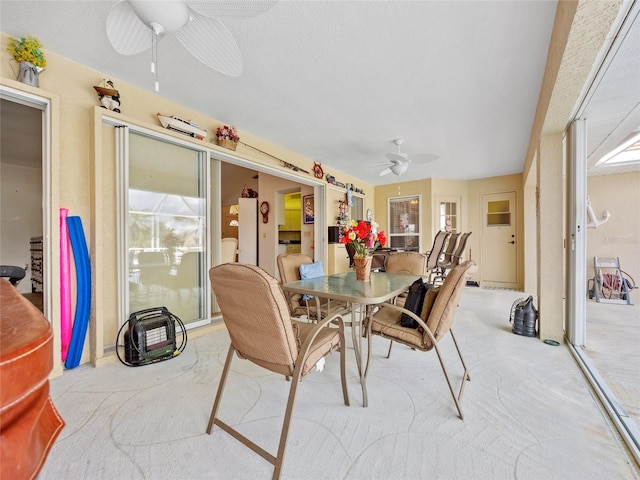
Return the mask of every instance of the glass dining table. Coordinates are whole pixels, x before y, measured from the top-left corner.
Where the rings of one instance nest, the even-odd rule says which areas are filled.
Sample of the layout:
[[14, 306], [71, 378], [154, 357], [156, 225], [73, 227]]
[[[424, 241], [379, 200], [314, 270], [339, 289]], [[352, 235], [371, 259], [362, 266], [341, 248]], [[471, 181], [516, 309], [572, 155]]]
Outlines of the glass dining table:
[[371, 314], [374, 306], [389, 301], [401, 293], [407, 291], [413, 282], [420, 277], [414, 275], [396, 274], [381, 272], [372, 272], [369, 281], [358, 281], [354, 272], [347, 272], [290, 282], [282, 285], [282, 289], [289, 292], [310, 295], [314, 295], [319, 311], [321, 298], [347, 302], [351, 307], [351, 327], [354, 351], [363, 395], [363, 407], [368, 406], [368, 401], [366, 385], [366, 374], [368, 366], [363, 365], [364, 357], [362, 350], [363, 327], [367, 316]]

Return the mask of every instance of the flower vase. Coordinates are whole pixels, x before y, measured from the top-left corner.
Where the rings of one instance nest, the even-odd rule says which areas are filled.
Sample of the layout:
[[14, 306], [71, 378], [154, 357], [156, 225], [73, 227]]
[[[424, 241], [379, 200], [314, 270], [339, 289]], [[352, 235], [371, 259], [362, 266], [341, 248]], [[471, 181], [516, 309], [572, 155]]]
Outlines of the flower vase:
[[369, 281], [371, 272], [372, 256], [367, 256], [363, 257], [354, 257], [353, 261], [355, 266], [356, 274], [356, 279], [360, 281]]
[[237, 142], [232, 141], [234, 140], [226, 139], [217, 139], [217, 144], [222, 147], [225, 148], [235, 151], [237, 146]]
[[36, 87], [39, 87], [39, 79], [38, 75], [43, 69], [36, 66], [29, 62], [24, 61], [19, 63], [19, 67], [18, 80], [23, 83]]

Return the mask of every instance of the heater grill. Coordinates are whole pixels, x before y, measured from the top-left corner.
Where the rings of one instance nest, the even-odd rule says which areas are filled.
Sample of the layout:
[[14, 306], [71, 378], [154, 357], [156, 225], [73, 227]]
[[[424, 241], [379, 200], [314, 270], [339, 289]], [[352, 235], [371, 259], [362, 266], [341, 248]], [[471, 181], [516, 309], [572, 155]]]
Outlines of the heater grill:
[[[118, 333], [118, 342], [124, 329], [124, 360], [120, 357], [119, 349], [116, 349], [120, 361], [128, 366], [140, 366], [170, 359], [179, 354], [184, 350], [187, 340], [186, 330], [182, 321], [164, 307], [156, 307], [132, 313], [127, 321], [123, 324]], [[176, 331], [176, 323], [180, 326], [182, 339], [181, 343], [177, 346]]]

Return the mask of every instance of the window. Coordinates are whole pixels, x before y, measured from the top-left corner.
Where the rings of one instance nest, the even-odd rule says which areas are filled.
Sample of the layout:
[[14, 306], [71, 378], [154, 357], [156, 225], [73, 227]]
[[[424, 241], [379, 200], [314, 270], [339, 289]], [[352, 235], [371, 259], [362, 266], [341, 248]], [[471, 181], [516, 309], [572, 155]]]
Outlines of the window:
[[438, 218], [439, 218], [438, 230], [454, 233], [459, 231], [458, 226], [459, 215], [457, 202], [449, 201], [440, 201], [439, 204]]
[[494, 226], [510, 226], [511, 224], [510, 202], [507, 200], [501, 200], [497, 201], [489, 201], [487, 204], [487, 226], [491, 227]]
[[388, 207], [389, 217], [388, 221], [389, 229], [388, 235], [390, 248], [411, 251], [420, 251], [420, 228], [421, 206], [421, 200], [420, 196], [390, 198]]

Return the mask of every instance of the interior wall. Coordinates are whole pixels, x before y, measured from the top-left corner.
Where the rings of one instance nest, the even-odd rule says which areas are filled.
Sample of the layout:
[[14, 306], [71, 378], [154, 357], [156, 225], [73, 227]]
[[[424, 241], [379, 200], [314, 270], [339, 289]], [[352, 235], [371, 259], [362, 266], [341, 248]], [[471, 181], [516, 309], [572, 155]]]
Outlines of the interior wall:
[[373, 204], [373, 216], [375, 220], [379, 225], [379, 230], [389, 231], [388, 218], [388, 198], [421, 195], [422, 205], [420, 224], [420, 251], [424, 252], [430, 248], [432, 239], [435, 234], [433, 231], [432, 210], [432, 179], [423, 179], [423, 180], [404, 182], [400, 182], [375, 187], [375, 196]]
[[[473, 232], [469, 238], [465, 254], [467, 259], [471, 259], [477, 263], [479, 270], [472, 276], [472, 280], [477, 281], [481, 278], [482, 260], [480, 256], [481, 248], [482, 220], [482, 198], [484, 194], [512, 191], [516, 192], [517, 200], [517, 239], [523, 239], [524, 233], [522, 174], [511, 175], [470, 180], [427, 179], [420, 181], [405, 182], [375, 187], [374, 217], [383, 230], [387, 230], [387, 198], [391, 197], [411, 195], [422, 195], [422, 207], [421, 246], [420, 251], [425, 252], [430, 248], [435, 233], [433, 220], [434, 216], [433, 207], [435, 197], [439, 195], [453, 195], [461, 197], [462, 207], [462, 224], [464, 230]], [[517, 249], [518, 273], [518, 283], [520, 289], [524, 283], [524, 270], [523, 266], [524, 242], [519, 240]]]
[[0, 264], [5, 265], [12, 265], [20, 267], [28, 267], [24, 278], [18, 285], [18, 291], [22, 293], [28, 293], [32, 292], [31, 275], [31, 262], [30, 241], [31, 237], [43, 236], [42, 187], [42, 169], [31, 168], [2, 163], [0, 158], [0, 230], [2, 234], [0, 242]]
[[587, 177], [587, 193], [590, 199], [596, 218], [600, 218], [606, 209], [612, 214], [609, 220], [596, 228], [587, 227], [587, 264], [585, 286], [588, 278], [594, 278], [593, 261], [593, 256], [606, 257], [619, 257], [621, 269], [627, 272], [640, 286], [640, 215], [637, 210], [640, 203], [640, 172], [592, 176]]
[[[93, 365], [100, 364], [105, 341], [105, 325], [118, 324], [118, 315], [113, 306], [117, 304], [116, 224], [115, 157], [113, 151], [113, 131], [104, 132], [100, 116], [105, 110], [99, 108], [99, 100], [94, 89], [107, 75], [78, 64], [47, 50], [48, 67], [39, 77], [40, 89], [16, 82], [10, 69], [0, 69], [2, 83], [23, 91], [55, 99], [52, 109], [51, 139], [52, 145], [51, 210], [48, 214], [52, 227], [50, 246], [55, 253], [59, 241], [58, 226], [58, 210], [63, 206], [69, 209], [69, 214], [81, 217], [91, 255], [94, 281], [92, 315], [87, 343], [91, 345]], [[188, 137], [161, 128], [156, 113], [190, 118], [211, 134], [222, 122], [199, 112], [190, 110], [167, 100], [156, 94], [125, 83], [116, 78], [111, 78], [120, 94], [122, 114], [112, 114], [126, 122], [143, 125], [147, 128], [188, 141]], [[49, 321], [54, 325], [54, 376], [63, 373], [59, 358], [60, 338], [59, 297], [60, 285], [58, 276], [59, 264], [57, 257], [51, 259], [52, 272], [50, 290], [53, 294]], [[311, 172], [314, 161], [239, 130], [242, 141]], [[240, 144], [233, 154], [243, 159], [301, 177], [313, 178], [311, 174], [296, 173], [281, 166], [280, 162]], [[1, 33], [0, 64], [7, 65], [11, 55], [6, 51], [8, 35]], [[373, 191], [373, 187], [345, 174], [338, 174], [341, 181], [360, 184], [367, 191]], [[225, 149], [209, 143], [207, 138], [207, 147], [227, 153]], [[88, 356], [83, 354], [82, 363], [88, 362]]]
[[[458, 212], [459, 218], [459, 232], [465, 232], [470, 231], [468, 227], [469, 210], [468, 199], [468, 190], [469, 182], [464, 180], [432, 179], [432, 198], [431, 202], [437, 209], [436, 198], [440, 196], [456, 196], [461, 198], [460, 212]], [[432, 220], [432, 239], [438, 229], [438, 212], [434, 209]], [[428, 242], [425, 246], [427, 250], [432, 246]]]
[[[301, 253], [309, 256], [314, 259], [318, 259], [315, 251], [314, 233], [316, 226], [316, 222], [315, 211], [314, 214], [314, 223], [310, 224], [304, 224], [304, 205], [301, 206], [302, 211], [301, 228]], [[301, 199], [308, 195], [314, 195], [314, 187], [307, 185], [300, 185]], [[322, 223], [318, 221], [318, 226]], [[314, 206], [315, 204], [315, 197], [314, 199]]]
[[551, 339], [559, 342], [563, 341], [565, 328], [564, 303], [564, 222], [563, 201], [564, 197], [563, 160], [563, 133], [542, 135], [540, 144], [537, 173], [539, 194], [539, 212], [537, 230], [537, 261], [539, 270], [538, 284], [539, 338], [544, 339]]
[[481, 255], [482, 249], [483, 211], [483, 195], [506, 192], [516, 192], [517, 209], [516, 213], [517, 217], [516, 240], [517, 252], [516, 256], [517, 266], [517, 288], [522, 290], [524, 282], [524, 269], [523, 265], [524, 249], [524, 228], [522, 174], [509, 175], [472, 180], [468, 180], [468, 204], [469, 216], [468, 231], [473, 232], [469, 239], [467, 247], [471, 258], [479, 267], [478, 271], [472, 276], [472, 280], [479, 281], [482, 277], [482, 263], [491, 259], [483, 259]]
[[300, 184], [296, 183], [292, 181], [260, 172], [258, 182], [258, 192], [259, 196], [258, 201], [259, 206], [264, 201], [268, 202], [270, 206], [270, 210], [268, 218], [268, 223], [263, 223], [261, 214], [258, 215], [259, 219], [258, 230], [259, 240], [258, 244], [259, 250], [259, 266], [275, 277], [277, 269], [276, 261], [278, 252], [278, 244], [279, 232], [275, 209], [277, 204], [276, 196], [277, 192], [291, 190], [295, 188], [300, 188]]
[[533, 158], [532, 167], [524, 180], [524, 186], [523, 197], [524, 201], [523, 210], [523, 225], [524, 231], [523, 244], [523, 250], [525, 253], [523, 257], [524, 267], [524, 291], [537, 297], [537, 256], [533, 253], [537, 251], [536, 219], [538, 214], [537, 205], [537, 178], [536, 174], [537, 166], [537, 157]]

